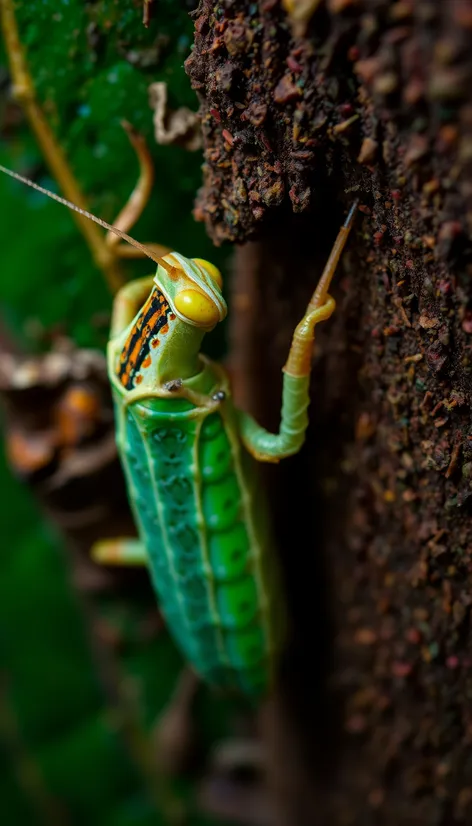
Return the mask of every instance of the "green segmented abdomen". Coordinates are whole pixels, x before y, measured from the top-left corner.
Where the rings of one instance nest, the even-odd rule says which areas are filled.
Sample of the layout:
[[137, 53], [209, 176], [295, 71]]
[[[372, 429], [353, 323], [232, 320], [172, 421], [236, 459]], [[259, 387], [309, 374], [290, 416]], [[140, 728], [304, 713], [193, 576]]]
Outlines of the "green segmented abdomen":
[[130, 495], [140, 536], [147, 549], [150, 569], [161, 609], [171, 632], [186, 657], [205, 680], [219, 688], [239, 690], [255, 698], [266, 690], [272, 675], [274, 658], [280, 645], [284, 618], [276, 568], [268, 562], [274, 551], [269, 545], [265, 503], [256, 499], [254, 480], [256, 473], [255, 463], [247, 456], [241, 457], [236, 441], [228, 436], [230, 420], [218, 413], [195, 407], [183, 399], [167, 400], [154, 398], [131, 404], [118, 415], [119, 427], [118, 442], [128, 481]]

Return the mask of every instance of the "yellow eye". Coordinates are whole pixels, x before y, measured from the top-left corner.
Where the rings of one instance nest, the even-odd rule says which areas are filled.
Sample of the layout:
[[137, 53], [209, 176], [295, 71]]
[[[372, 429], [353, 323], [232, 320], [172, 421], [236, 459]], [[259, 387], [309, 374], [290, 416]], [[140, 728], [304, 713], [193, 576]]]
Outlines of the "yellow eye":
[[214, 326], [219, 320], [219, 314], [218, 309], [210, 298], [196, 290], [190, 289], [186, 289], [179, 292], [174, 298], [174, 302], [176, 310], [188, 319], [192, 321], [198, 326], [207, 327]]
[[221, 273], [218, 268], [211, 263], [205, 260], [197, 258], [194, 258], [193, 261], [199, 265], [203, 267], [210, 276], [216, 283], [221, 291], [223, 284]]

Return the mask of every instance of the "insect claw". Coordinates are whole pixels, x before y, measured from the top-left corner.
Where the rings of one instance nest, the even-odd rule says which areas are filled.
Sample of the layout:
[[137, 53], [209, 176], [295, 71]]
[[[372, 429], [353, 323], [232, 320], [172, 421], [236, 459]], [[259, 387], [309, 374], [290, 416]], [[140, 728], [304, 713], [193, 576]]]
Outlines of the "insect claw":
[[360, 201], [360, 199], [356, 198], [353, 203], [344, 222], [343, 227], [346, 228], [350, 228], [352, 222], [356, 211]]

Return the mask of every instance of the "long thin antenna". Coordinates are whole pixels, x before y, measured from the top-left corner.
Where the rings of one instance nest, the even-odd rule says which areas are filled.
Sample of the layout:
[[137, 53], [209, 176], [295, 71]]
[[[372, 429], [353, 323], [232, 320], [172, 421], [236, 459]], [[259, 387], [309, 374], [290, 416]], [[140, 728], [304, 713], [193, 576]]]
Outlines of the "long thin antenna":
[[313, 310], [323, 305], [332, 279], [341, 255], [352, 227], [359, 202], [357, 198], [352, 205], [342, 227], [340, 229], [333, 246], [329, 257], [317, 286], [308, 306], [307, 311]]
[[38, 191], [52, 199], [87, 218], [111, 232], [117, 235], [139, 250], [156, 263], [164, 267], [168, 272], [172, 271], [173, 267], [162, 259], [153, 253], [142, 244], [134, 239], [126, 233], [111, 225], [86, 210], [81, 208], [64, 198], [53, 193], [25, 177], [1, 165], [0, 166], [0, 171], [17, 180]]

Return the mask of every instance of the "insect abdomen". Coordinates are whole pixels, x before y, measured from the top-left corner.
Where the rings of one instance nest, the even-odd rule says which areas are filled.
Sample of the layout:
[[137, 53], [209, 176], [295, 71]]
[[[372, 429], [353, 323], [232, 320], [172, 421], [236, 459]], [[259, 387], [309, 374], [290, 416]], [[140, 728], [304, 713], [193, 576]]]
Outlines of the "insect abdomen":
[[280, 641], [274, 617], [278, 593], [272, 586], [265, 531], [256, 525], [252, 502], [238, 458], [234, 455], [221, 414], [203, 412], [201, 417], [189, 418], [186, 409], [191, 406], [183, 400], [167, 401], [164, 410], [162, 400], [154, 399], [147, 403], [130, 406], [124, 420], [122, 444], [129, 486], [140, 534], [146, 546], [151, 570], [160, 605], [171, 632], [187, 658], [207, 681], [222, 688], [237, 689], [255, 697], [267, 688], [274, 652]]
[[272, 570], [266, 571], [264, 566], [272, 549], [268, 547], [269, 535], [255, 524], [254, 503], [251, 494], [251, 486], [238, 459], [234, 454], [222, 417], [214, 412], [203, 421], [198, 445], [199, 465], [201, 481], [201, 507], [205, 528], [207, 552], [211, 569], [213, 598], [215, 604], [216, 620], [226, 661], [221, 663], [219, 669], [229, 682], [250, 695], [257, 695], [265, 690], [270, 679], [275, 646], [281, 641], [276, 638], [276, 629], [272, 615], [277, 594], [271, 586]]

